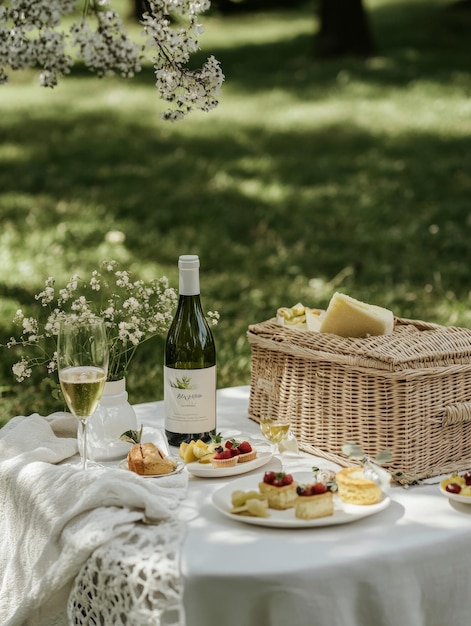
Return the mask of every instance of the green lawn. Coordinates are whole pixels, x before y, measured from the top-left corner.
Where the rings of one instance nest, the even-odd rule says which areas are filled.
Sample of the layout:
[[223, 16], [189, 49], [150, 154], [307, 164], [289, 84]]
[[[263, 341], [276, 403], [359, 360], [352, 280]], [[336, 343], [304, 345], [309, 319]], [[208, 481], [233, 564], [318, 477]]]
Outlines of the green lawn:
[[[374, 59], [315, 60], [312, 55], [315, 22], [313, 2], [294, 10], [221, 17], [213, 13], [205, 19], [204, 54], [213, 53], [222, 62], [226, 78], [219, 108], [208, 114], [197, 113], [174, 125], [161, 121], [157, 115], [164, 107], [157, 97], [150, 68], [133, 80], [97, 79], [83, 71], [63, 80], [54, 91], [36, 87], [37, 75], [25, 72], [0, 89], [0, 344], [13, 334], [12, 318], [17, 308], [28, 308], [48, 275], [63, 281], [74, 272], [89, 272], [104, 258], [115, 258], [138, 277], [167, 275], [177, 287], [177, 258], [182, 252], [200, 254], [203, 306], [222, 315], [214, 334], [218, 350], [218, 387], [249, 383], [251, 354], [246, 338], [247, 325], [272, 317], [278, 307], [301, 301], [310, 306], [325, 307], [335, 289], [392, 309], [397, 315], [465, 326], [471, 324], [469, 275], [471, 264], [471, 58], [469, 54], [470, 12], [450, 11], [448, 0], [370, 0], [365, 4], [381, 51]], [[11, 373], [12, 353], [0, 351], [1, 420], [17, 413], [44, 412], [61, 409], [38, 380], [17, 384]], [[163, 340], [154, 340], [141, 351], [127, 383], [132, 403], [162, 399]]]

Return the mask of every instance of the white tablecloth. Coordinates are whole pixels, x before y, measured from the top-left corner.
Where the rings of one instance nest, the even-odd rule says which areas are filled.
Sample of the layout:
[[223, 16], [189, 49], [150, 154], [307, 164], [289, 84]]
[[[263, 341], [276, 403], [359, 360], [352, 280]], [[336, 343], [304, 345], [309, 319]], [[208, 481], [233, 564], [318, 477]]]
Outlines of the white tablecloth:
[[[391, 506], [376, 515], [347, 525], [297, 530], [260, 528], [227, 519], [210, 503], [213, 492], [228, 483], [228, 479], [206, 479], [191, 477], [184, 513], [189, 522], [181, 560], [187, 626], [470, 626], [471, 619], [471, 505], [453, 503], [441, 495], [437, 485], [422, 485], [408, 489], [393, 487]], [[218, 391], [218, 430], [258, 434], [258, 425], [247, 418], [249, 387], [239, 387]], [[136, 405], [139, 421], [155, 428], [163, 426], [163, 402]], [[324, 467], [332, 465], [303, 453], [298, 459], [287, 457], [286, 470], [310, 470], [313, 464]], [[264, 469], [254, 470], [253, 474], [260, 477], [267, 468], [280, 468], [280, 460], [275, 458]]]

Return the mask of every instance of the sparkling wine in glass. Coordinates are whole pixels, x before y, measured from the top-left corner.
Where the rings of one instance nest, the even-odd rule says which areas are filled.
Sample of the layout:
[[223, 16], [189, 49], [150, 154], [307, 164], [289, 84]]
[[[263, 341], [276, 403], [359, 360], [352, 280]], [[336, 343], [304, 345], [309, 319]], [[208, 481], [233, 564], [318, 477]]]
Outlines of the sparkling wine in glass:
[[290, 423], [287, 421], [274, 420], [271, 418], [262, 418], [260, 422], [260, 428], [263, 435], [273, 444], [278, 447], [279, 452], [287, 451], [298, 452], [298, 446], [295, 438], [290, 429]]
[[108, 346], [104, 321], [98, 318], [83, 319], [72, 315], [61, 321], [58, 337], [57, 358], [60, 385], [68, 407], [81, 424], [82, 444], [81, 456], [83, 469], [87, 469], [88, 465], [87, 440], [87, 420], [94, 412], [101, 397], [107, 377], [108, 361]]
[[260, 423], [261, 432], [269, 441], [275, 444], [278, 444], [286, 437], [289, 430], [290, 426], [289, 422], [281, 422], [275, 421], [272, 419], [268, 418], [266, 419], [262, 419]]

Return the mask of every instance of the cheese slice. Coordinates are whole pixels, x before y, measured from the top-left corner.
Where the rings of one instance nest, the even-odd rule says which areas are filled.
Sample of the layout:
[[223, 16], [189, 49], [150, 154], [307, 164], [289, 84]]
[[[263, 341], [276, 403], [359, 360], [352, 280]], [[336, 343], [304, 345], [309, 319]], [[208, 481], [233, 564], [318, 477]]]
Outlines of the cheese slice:
[[310, 331], [319, 332], [322, 320], [325, 312], [319, 309], [313, 309], [306, 307], [305, 310], [305, 317], [307, 329]]
[[363, 337], [377, 335], [391, 335], [394, 329], [394, 315], [390, 310], [374, 305], [364, 303], [344, 294], [336, 292], [332, 297], [325, 314], [321, 321], [319, 332], [332, 333], [344, 337]]

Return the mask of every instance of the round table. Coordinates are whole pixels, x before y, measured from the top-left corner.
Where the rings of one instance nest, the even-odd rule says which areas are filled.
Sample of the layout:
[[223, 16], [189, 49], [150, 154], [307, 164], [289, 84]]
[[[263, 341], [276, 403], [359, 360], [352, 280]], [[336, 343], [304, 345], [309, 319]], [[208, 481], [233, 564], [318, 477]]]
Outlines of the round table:
[[[188, 529], [181, 556], [187, 626], [468, 626], [471, 613], [471, 558], [467, 551], [471, 541], [471, 506], [452, 502], [441, 495], [437, 483], [408, 488], [394, 487], [390, 489], [391, 505], [375, 515], [344, 525], [296, 529], [258, 527], [224, 517], [212, 504], [213, 493], [236, 478], [201, 478], [190, 476], [187, 498], [182, 507], [182, 514], [188, 521]], [[249, 435], [260, 435], [258, 425], [247, 417], [250, 387], [219, 389], [217, 396], [218, 431]], [[309, 471], [314, 466], [336, 468], [330, 463], [304, 453], [297, 455], [277, 455], [265, 466], [252, 472], [255, 481], [262, 477], [265, 470]], [[163, 428], [163, 402], [135, 405], [138, 421], [154, 428]]]

